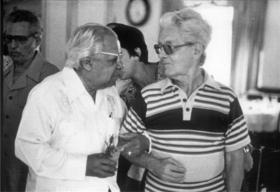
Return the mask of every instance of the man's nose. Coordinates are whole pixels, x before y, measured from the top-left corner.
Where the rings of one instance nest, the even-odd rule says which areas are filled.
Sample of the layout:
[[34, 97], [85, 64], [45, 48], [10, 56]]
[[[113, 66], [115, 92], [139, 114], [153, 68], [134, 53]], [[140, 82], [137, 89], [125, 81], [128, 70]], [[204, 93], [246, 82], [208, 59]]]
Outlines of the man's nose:
[[158, 55], [159, 59], [162, 59], [167, 57], [167, 55], [163, 49], [160, 50]]
[[13, 39], [12, 39], [10, 43], [11, 48], [16, 48], [18, 46], [18, 42]]
[[121, 60], [117, 61], [116, 69], [118, 70], [122, 70], [123, 66], [123, 64]]

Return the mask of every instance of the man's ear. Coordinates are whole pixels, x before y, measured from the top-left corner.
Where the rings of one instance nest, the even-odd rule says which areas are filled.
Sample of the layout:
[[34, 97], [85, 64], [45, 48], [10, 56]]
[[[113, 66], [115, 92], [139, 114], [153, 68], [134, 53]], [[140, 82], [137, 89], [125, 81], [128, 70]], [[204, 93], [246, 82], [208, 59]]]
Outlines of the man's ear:
[[141, 57], [142, 53], [140, 48], [138, 47], [137, 46], [134, 50], [139, 58]]
[[201, 43], [196, 43], [194, 46], [194, 55], [196, 58], [200, 58], [204, 51], [204, 49], [203, 45], [199, 44]]
[[33, 46], [35, 47], [33, 48], [36, 48], [40, 46], [42, 39], [42, 35], [38, 33], [34, 35], [34, 37], [35, 41]]
[[90, 60], [88, 59], [82, 60], [84, 59], [80, 60], [80, 66], [87, 71], [91, 71], [92, 69], [92, 64]]

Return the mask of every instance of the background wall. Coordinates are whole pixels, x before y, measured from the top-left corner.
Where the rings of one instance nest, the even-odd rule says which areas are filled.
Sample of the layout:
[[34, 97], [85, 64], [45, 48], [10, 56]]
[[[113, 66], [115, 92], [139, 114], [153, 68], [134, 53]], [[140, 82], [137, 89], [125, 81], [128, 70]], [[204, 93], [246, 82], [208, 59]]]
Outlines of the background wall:
[[[48, 60], [61, 68], [63, 67], [65, 56], [64, 52], [66, 43], [72, 31], [78, 26], [90, 22], [94, 22], [104, 24], [104, 25], [111, 22], [118, 22], [130, 25], [125, 15], [125, 11], [129, 0], [73, 0], [69, 1], [65, 0], [48, 0], [43, 2], [43, 15], [46, 32], [45, 37], [45, 47], [43, 48], [43, 52]], [[149, 55], [149, 61], [154, 62], [158, 61], [158, 58], [154, 51], [153, 46], [157, 41], [158, 31], [159, 31], [158, 22], [163, 10], [166, 11], [182, 8], [183, 4], [181, 0], [172, 0], [172, 7], [169, 0], [147, 0], [151, 8], [150, 16], [146, 23], [142, 26], [138, 27], [143, 33], [148, 47]]]
[[264, 42], [263, 49], [260, 56], [260, 62], [258, 80], [258, 87], [262, 89], [272, 89], [277, 90], [279, 94], [280, 92], [280, 39], [279, 41], [280, 33], [280, 25], [279, 18], [280, 0], [269, 0], [268, 3], [267, 12], [264, 31]]
[[[139, 27], [138, 27], [143, 33], [147, 44], [149, 56], [149, 61], [150, 61], [154, 62], [158, 60], [157, 56], [155, 53], [153, 46], [157, 41], [158, 32], [159, 32], [158, 22], [162, 11], [162, 7], [163, 1], [161, 0], [149, 0], [151, 11], [150, 16], [148, 20], [143, 26]], [[117, 0], [119, 1], [114, 1], [114, 5], [113, 9], [114, 17], [112, 21], [127, 24], [129, 24], [127, 19], [125, 15], [125, 11], [127, 4], [129, 0]]]
[[[31, 10], [42, 18], [45, 33], [41, 48], [43, 54], [47, 60], [61, 68], [63, 67], [65, 58], [65, 45], [72, 31], [78, 26], [88, 22], [95, 22], [105, 24], [112, 22], [117, 22], [129, 24], [125, 14], [125, 11], [129, 0], [3, 0], [5, 15], [15, 7]], [[280, 4], [280, 0], [263, 0], [258, 1], [244, 0], [240, 1], [232, 1], [240, 3], [240, 11], [238, 12], [238, 7], [235, 6], [236, 17], [241, 14], [239, 26], [246, 31], [253, 29], [251, 25], [245, 23], [246, 19], [241, 13], [252, 10], [258, 13], [260, 10], [248, 2], [257, 2], [268, 1], [266, 15], [262, 50], [260, 54], [260, 59], [253, 59], [247, 46], [236, 46], [234, 43], [233, 47], [240, 51], [241, 56], [236, 59], [236, 62], [232, 62], [231, 74], [237, 74], [232, 76], [231, 82], [235, 91], [239, 94], [245, 93], [248, 89], [257, 87], [264, 88], [280, 89], [280, 67], [279, 63], [280, 57], [279, 51], [280, 47], [279, 39], [280, 33], [279, 12]], [[195, 2], [198, 0], [148, 0], [151, 8], [150, 16], [146, 23], [142, 26], [138, 27], [144, 34], [147, 44], [149, 52], [149, 61], [154, 62], [159, 61], [154, 51], [153, 46], [156, 43], [159, 30], [158, 22], [162, 13], [173, 10], [178, 9], [183, 7], [184, 1]], [[245, 44], [252, 35], [248, 33], [249, 34], [239, 41]], [[248, 23], [254, 23], [257, 17], [247, 17]], [[258, 30], [252, 30], [254, 35]], [[266, 10], [261, 5], [261, 10]], [[262, 33], [260, 33], [259, 37], [263, 37]], [[255, 53], [259, 56], [259, 50]], [[258, 80], [255, 79], [259, 73]], [[250, 76], [254, 77], [251, 81]], [[253, 38], [252, 42], [256, 42]], [[259, 46], [259, 42], [255, 43]], [[233, 43], [237, 42], [234, 39]]]
[[66, 28], [67, 22], [66, 24], [67, 12], [67, 1], [63, 0], [57, 1], [52, 0], [48, 1], [43, 1], [44, 13], [43, 17], [44, 19], [44, 27], [45, 31], [44, 36], [44, 43], [43, 52], [47, 60], [52, 63], [56, 65], [61, 69], [64, 63], [65, 55], [66, 32]]

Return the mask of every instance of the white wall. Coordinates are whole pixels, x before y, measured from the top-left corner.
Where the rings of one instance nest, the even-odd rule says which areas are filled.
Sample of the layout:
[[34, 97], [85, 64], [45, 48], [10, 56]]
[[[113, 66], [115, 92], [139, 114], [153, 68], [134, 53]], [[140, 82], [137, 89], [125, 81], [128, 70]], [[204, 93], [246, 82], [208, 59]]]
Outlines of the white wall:
[[47, 60], [56, 65], [61, 69], [64, 65], [65, 61], [65, 52], [66, 44], [71, 32], [78, 26], [84, 24], [88, 22], [95, 22], [105, 24], [106, 19], [107, 7], [106, 8], [107, 2], [106, 0], [69, 0], [71, 1], [63, 0], [44, 0], [43, 2], [44, 16], [43, 14], [44, 20], [45, 35], [44, 44], [45, 45], [44, 50], [45, 56]]
[[106, 9], [107, 1], [105, 0], [79, 0], [78, 3], [78, 17], [77, 22], [78, 26], [89, 22], [93, 22], [97, 23], [104, 24], [106, 20], [106, 14], [107, 10]]
[[44, 13], [44, 29], [45, 33], [44, 39], [45, 45], [44, 49], [46, 59], [60, 68], [64, 65], [65, 54], [66, 34], [66, 21], [67, 5], [67, 1], [65, 0], [50, 0], [46, 1], [43, 1], [45, 10]]
[[[76, 27], [89, 22], [97, 22], [105, 25], [110, 22], [118, 22], [130, 25], [129, 24], [125, 15], [125, 11], [128, 1], [129, 0], [57, 0], [43, 0], [43, 13], [45, 33], [44, 47], [43, 49], [47, 60], [61, 68], [63, 67], [65, 59], [65, 46], [70, 34]], [[149, 62], [155, 62], [159, 60], [155, 52], [153, 46], [157, 41], [159, 29], [158, 24], [162, 9], [163, 0], [149, 0], [151, 11], [148, 22], [138, 28], [143, 32], [148, 48], [149, 54]]]
[[[140, 31], [141, 30], [144, 35], [145, 39], [148, 49], [149, 57], [149, 61], [152, 62], [158, 61], [158, 57], [155, 53], [153, 46], [157, 41], [159, 30], [159, 25], [158, 27], [159, 20], [162, 10], [162, 0], [149, 0], [150, 5], [151, 9], [151, 13], [149, 18], [147, 22], [143, 26], [137, 27]], [[127, 18], [126, 20], [125, 11], [126, 7], [129, 0], [115, 0], [113, 8], [114, 16], [113, 20], [110, 22], [116, 22], [123, 23], [129, 25]]]
[[260, 56], [259, 76], [258, 83], [258, 87], [263, 88], [271, 88], [280, 90], [280, 50], [280, 39], [279, 41], [280, 33], [280, 24], [279, 20], [280, 16], [279, 10], [280, 10], [280, 0], [268, 0], [268, 6], [265, 26], [263, 50]]

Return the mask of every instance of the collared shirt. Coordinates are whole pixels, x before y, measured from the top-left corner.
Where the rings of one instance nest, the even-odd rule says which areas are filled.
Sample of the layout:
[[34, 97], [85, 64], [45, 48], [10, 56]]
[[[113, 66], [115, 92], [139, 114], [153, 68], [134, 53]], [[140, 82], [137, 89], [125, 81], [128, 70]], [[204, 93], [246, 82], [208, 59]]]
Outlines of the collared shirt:
[[152, 141], [152, 153], [157, 156], [162, 157], [172, 157], [183, 164], [186, 168], [186, 173], [184, 183], [171, 183], [162, 180], [149, 171], [146, 180], [146, 191], [172, 191], [176, 192], [183, 191], [206, 191], [210, 190], [217, 191], [221, 191], [225, 190], [225, 186], [223, 174], [225, 161], [224, 157], [225, 153], [242, 148], [248, 144], [250, 140], [245, 120], [237, 98], [231, 89], [213, 80], [210, 76], [205, 73], [205, 78], [204, 83], [197, 88], [191, 95], [187, 95], [181, 88], [174, 84], [169, 78], [150, 85], [141, 90], [141, 95], [130, 109], [124, 120], [123, 129], [129, 132], [141, 132], [146, 131], [149, 135]]
[[25, 165], [19, 160], [15, 157], [14, 150], [14, 142], [19, 124], [22, 113], [23, 108], [26, 102], [27, 97], [29, 92], [34, 86], [40, 82], [47, 76], [56, 72], [58, 72], [58, 68], [44, 60], [38, 51], [32, 62], [25, 72], [19, 76], [19, 77], [14, 83], [13, 65], [5, 73], [3, 85], [3, 111], [2, 144], [3, 144], [2, 151], [2, 169], [1, 173], [2, 177], [2, 186], [5, 188], [2, 190], [21, 191], [25, 189], [25, 182], [27, 174], [27, 169]]
[[74, 70], [66, 67], [60, 72], [46, 79], [32, 90], [25, 107], [15, 142], [16, 155], [30, 167], [30, 175], [27, 186], [27, 191], [106, 191], [110, 188], [111, 191], [119, 191], [115, 176], [106, 178], [90, 177], [85, 176], [87, 156], [90, 154], [100, 153], [104, 152], [109, 142], [111, 136], [117, 137], [122, 119], [124, 114], [124, 110], [122, 102], [115, 87], [108, 88], [97, 91], [95, 101], [86, 90], [80, 79]]

